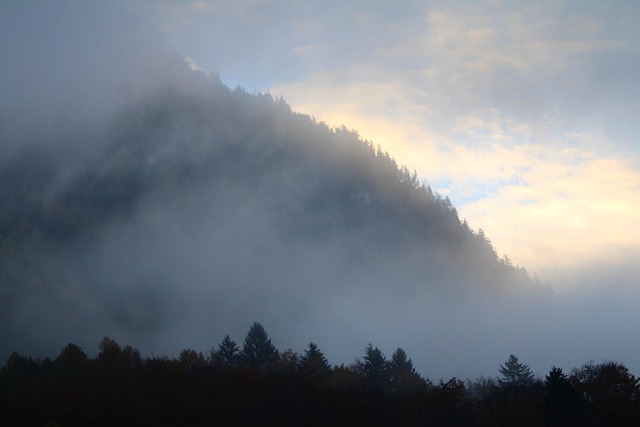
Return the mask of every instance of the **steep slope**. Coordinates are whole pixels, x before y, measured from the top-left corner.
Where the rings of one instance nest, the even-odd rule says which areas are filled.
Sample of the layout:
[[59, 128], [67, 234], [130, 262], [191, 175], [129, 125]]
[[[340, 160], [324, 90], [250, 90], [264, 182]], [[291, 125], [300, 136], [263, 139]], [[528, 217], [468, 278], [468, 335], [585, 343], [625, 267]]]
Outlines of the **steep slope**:
[[0, 193], [3, 203], [0, 220], [0, 279], [2, 283], [2, 354], [16, 349], [54, 351], [68, 339], [93, 342], [102, 334], [125, 335], [167, 350], [188, 337], [202, 344], [234, 324], [239, 330], [254, 319], [268, 319], [290, 330], [298, 325], [321, 325], [327, 315], [353, 323], [354, 301], [370, 311], [353, 330], [361, 333], [370, 316], [378, 317], [418, 302], [424, 307], [434, 302], [537, 296], [539, 290], [523, 271], [499, 260], [486, 237], [461, 222], [454, 207], [387, 154], [345, 129], [331, 129], [303, 115], [293, 113], [284, 101], [227, 88], [216, 78], [194, 74], [189, 89], [170, 86], [151, 92], [120, 109], [104, 130], [72, 128], [22, 143], [2, 164]]

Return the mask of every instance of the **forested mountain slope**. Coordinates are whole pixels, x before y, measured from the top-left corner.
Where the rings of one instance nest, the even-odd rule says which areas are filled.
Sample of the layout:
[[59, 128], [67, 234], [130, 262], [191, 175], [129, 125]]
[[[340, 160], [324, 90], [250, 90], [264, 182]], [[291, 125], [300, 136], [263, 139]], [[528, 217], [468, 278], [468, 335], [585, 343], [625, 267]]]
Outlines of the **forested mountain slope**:
[[[467, 304], [475, 304], [475, 310], [508, 299], [513, 310], [533, 298], [547, 298], [547, 292], [529, 279], [526, 272], [498, 258], [488, 239], [462, 222], [450, 201], [436, 194], [406, 167], [399, 167], [390, 155], [347, 129], [332, 129], [290, 109], [283, 100], [224, 86], [217, 77], [188, 71], [183, 85], [165, 84], [126, 100], [100, 127], [62, 118], [49, 132], [14, 132], [5, 126], [3, 138], [10, 141], [0, 164], [0, 257], [2, 358], [13, 351], [54, 353], [69, 340], [89, 344], [105, 334], [141, 342], [142, 351], [172, 351], [190, 344], [202, 347], [218, 340], [217, 333], [243, 328], [248, 320], [259, 319], [284, 331], [280, 338], [293, 346], [310, 335], [334, 342], [332, 355], [353, 353], [347, 344], [398, 333], [412, 335], [452, 308], [470, 314]], [[446, 327], [461, 327], [448, 319]]]

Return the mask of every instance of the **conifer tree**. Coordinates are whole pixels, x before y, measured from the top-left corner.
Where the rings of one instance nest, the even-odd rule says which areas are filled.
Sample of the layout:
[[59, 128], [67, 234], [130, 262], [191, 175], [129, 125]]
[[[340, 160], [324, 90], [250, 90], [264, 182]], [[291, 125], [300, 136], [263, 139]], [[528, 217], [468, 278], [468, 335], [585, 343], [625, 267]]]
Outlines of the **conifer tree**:
[[532, 385], [534, 380], [534, 375], [527, 364], [521, 363], [515, 355], [511, 354], [505, 364], [500, 366], [499, 373], [500, 371], [501, 377], [498, 381], [502, 387], [524, 387]]
[[231, 339], [229, 335], [225, 335], [222, 341], [219, 345], [218, 349], [214, 356], [216, 360], [219, 360], [222, 366], [229, 367], [235, 365], [240, 359], [241, 354], [239, 348], [235, 342]]
[[393, 353], [390, 363], [389, 361], [389, 377], [392, 390], [397, 392], [404, 391], [412, 391], [419, 387], [425, 383], [416, 371], [411, 360], [403, 349], [399, 348]]
[[323, 376], [329, 374], [331, 370], [331, 368], [326, 358], [315, 343], [310, 342], [308, 347], [304, 354], [300, 360], [300, 368], [305, 374], [315, 376]]
[[245, 338], [241, 355], [242, 360], [255, 368], [265, 368], [270, 362], [276, 351], [276, 349], [272, 344], [263, 326], [259, 322], [254, 322], [247, 333]]
[[375, 385], [378, 386], [382, 385], [388, 377], [389, 367], [388, 363], [382, 352], [376, 347], [374, 348], [370, 343], [366, 349], [362, 367], [366, 378]]
[[401, 348], [397, 348], [395, 352], [393, 353], [392, 358], [389, 364], [389, 367], [392, 372], [404, 372], [412, 374], [416, 373], [411, 359], [407, 357], [406, 352]]

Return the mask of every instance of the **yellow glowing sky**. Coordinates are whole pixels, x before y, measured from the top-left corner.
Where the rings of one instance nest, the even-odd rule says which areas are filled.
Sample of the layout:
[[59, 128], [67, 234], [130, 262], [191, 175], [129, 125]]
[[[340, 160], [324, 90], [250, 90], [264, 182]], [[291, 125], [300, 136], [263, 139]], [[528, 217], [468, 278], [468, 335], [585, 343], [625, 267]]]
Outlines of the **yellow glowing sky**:
[[[533, 141], [527, 144], [504, 144], [504, 130], [479, 118], [465, 117], [460, 120], [460, 127], [486, 126], [491, 128], [492, 137], [478, 148], [456, 143], [451, 136], [428, 132], [406, 116], [387, 118], [384, 111], [372, 112], [371, 107], [390, 87], [370, 85], [346, 88], [318, 85], [314, 91], [308, 83], [273, 87], [272, 92], [285, 96], [296, 110], [307, 112], [319, 120], [335, 126], [343, 124], [358, 131], [362, 137], [380, 144], [400, 162], [414, 168], [427, 183], [445, 181], [447, 185], [435, 186], [438, 191], [451, 196], [462, 218], [466, 218], [473, 228], [482, 228], [491, 239], [499, 254], [508, 254], [513, 261], [548, 280], [556, 268], [578, 266], [588, 261], [625, 259], [631, 252], [640, 251], [640, 228], [637, 224], [640, 213], [640, 174], [636, 157], [599, 152], [588, 139], [601, 136], [587, 134], [573, 136], [579, 144], [556, 142], [551, 146]], [[512, 131], [533, 139], [532, 130], [524, 123], [512, 123]]]

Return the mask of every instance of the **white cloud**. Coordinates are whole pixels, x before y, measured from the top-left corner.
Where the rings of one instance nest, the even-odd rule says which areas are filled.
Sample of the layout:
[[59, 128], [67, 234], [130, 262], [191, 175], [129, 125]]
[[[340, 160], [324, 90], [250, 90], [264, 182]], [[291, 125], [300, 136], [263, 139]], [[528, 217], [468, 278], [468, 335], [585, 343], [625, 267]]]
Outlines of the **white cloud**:
[[203, 71], [201, 67], [191, 58], [186, 56], [185, 61], [186, 62], [188, 67], [193, 71]]

